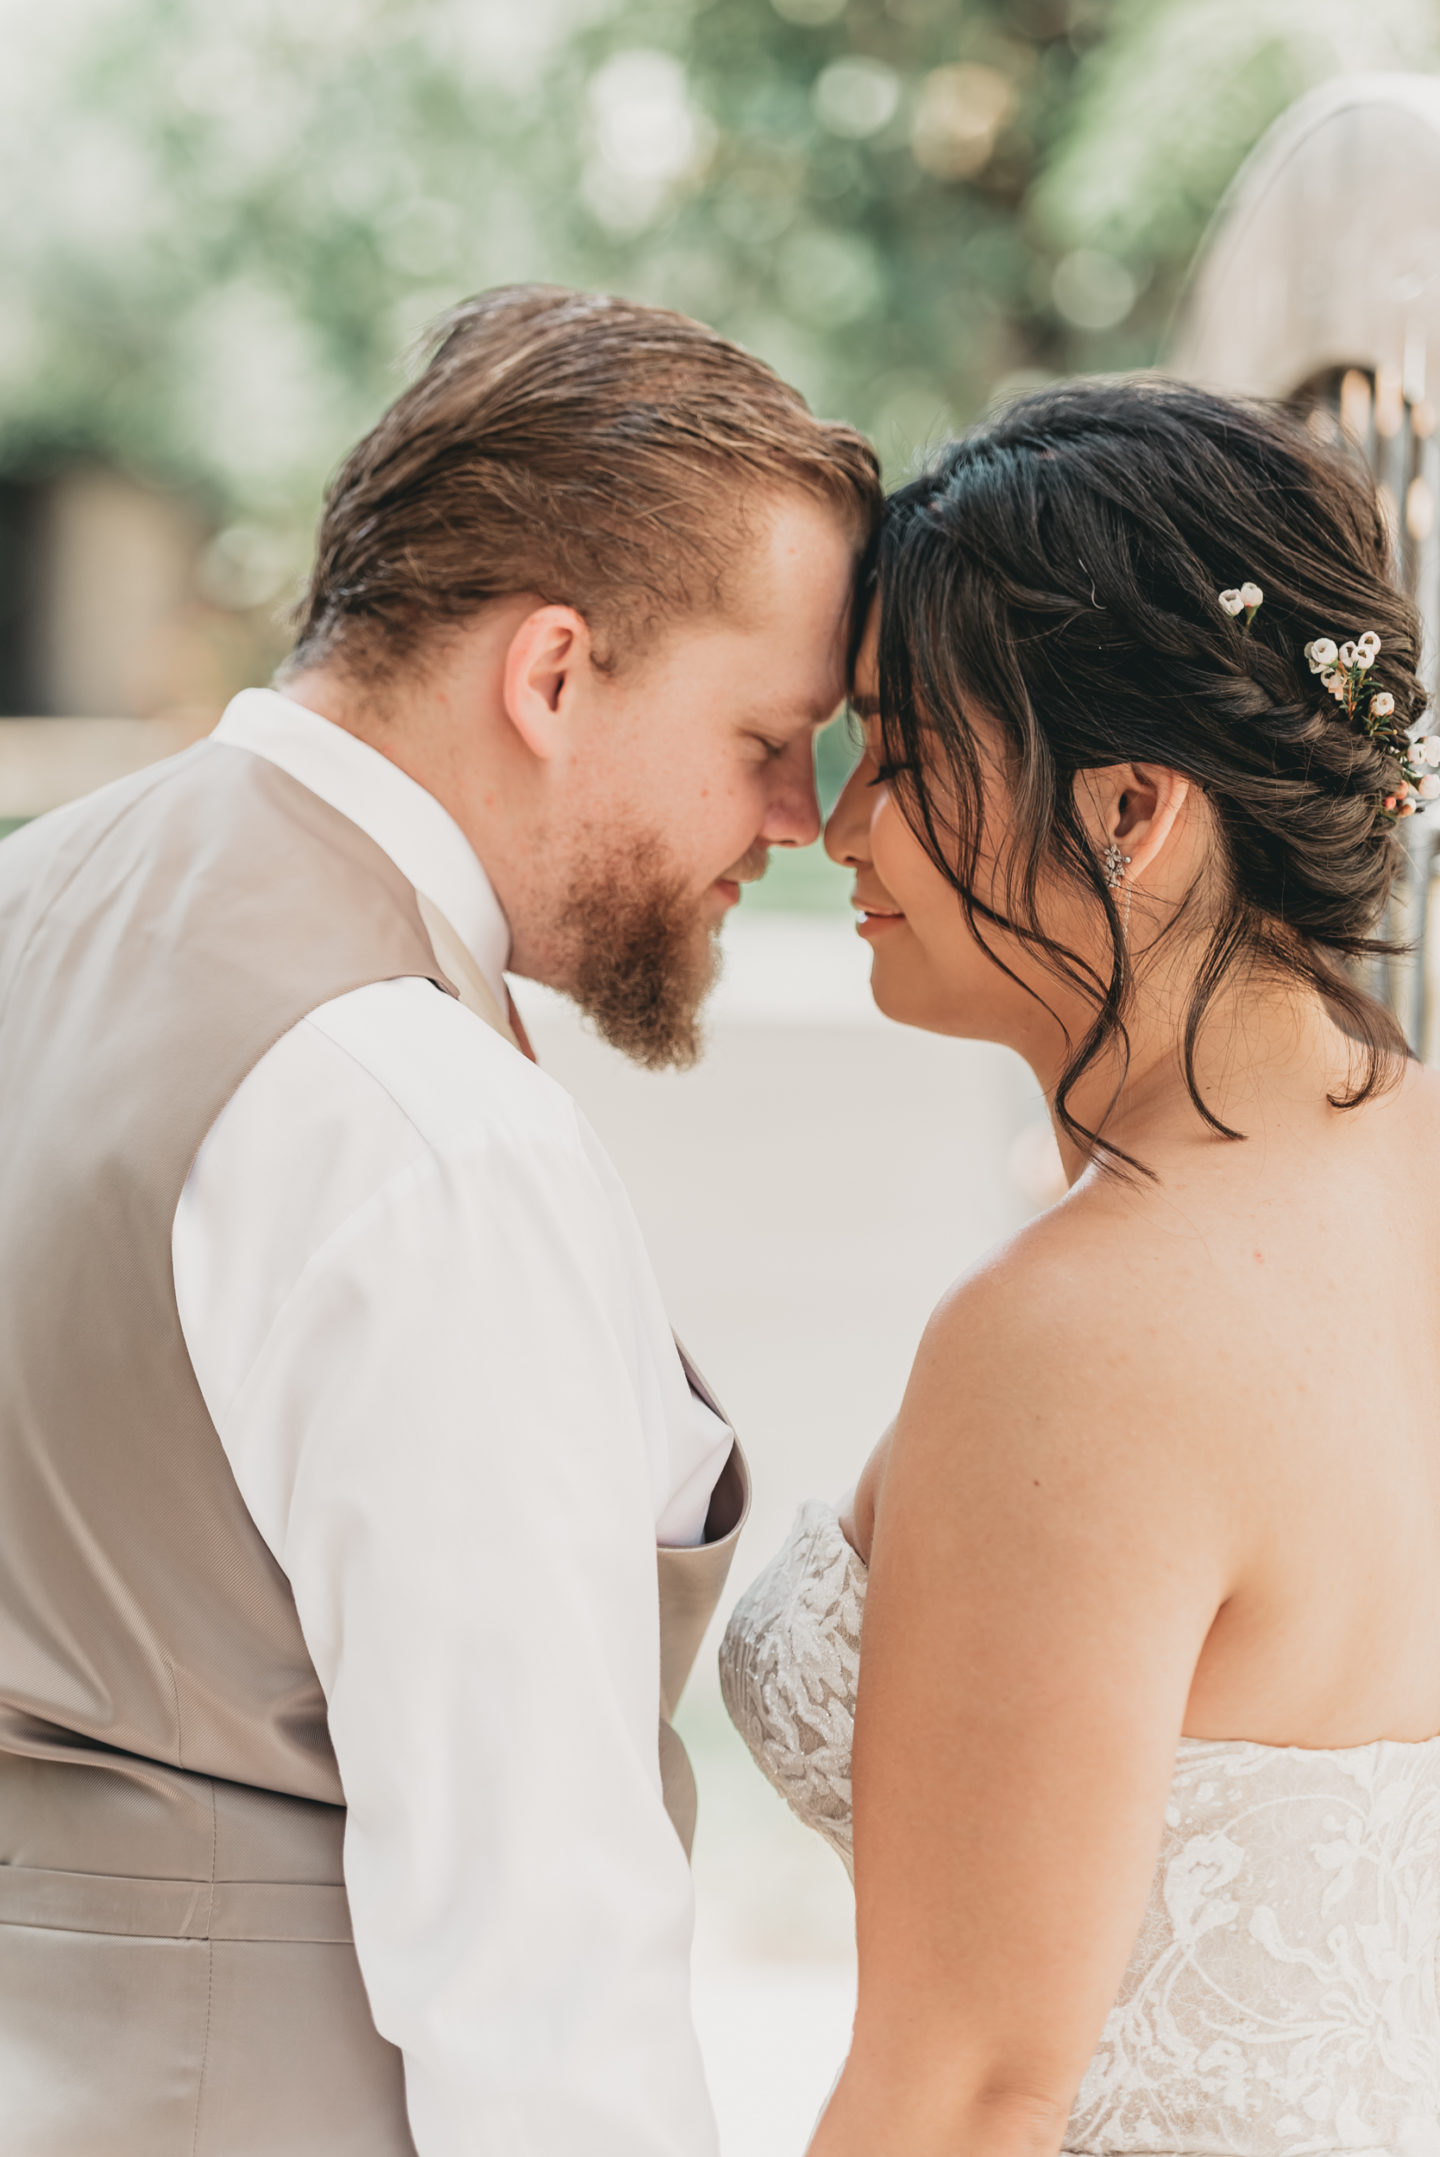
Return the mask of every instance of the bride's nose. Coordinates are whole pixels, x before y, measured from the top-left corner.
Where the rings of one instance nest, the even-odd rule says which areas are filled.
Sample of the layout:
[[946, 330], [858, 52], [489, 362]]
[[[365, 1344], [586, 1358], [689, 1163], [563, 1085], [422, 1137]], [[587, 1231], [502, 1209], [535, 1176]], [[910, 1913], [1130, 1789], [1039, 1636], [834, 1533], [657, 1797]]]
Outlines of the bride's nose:
[[858, 868], [870, 861], [869, 826], [873, 798], [869, 791], [869, 783], [875, 776], [876, 764], [867, 750], [846, 784], [825, 826], [824, 845], [828, 856], [842, 867]]

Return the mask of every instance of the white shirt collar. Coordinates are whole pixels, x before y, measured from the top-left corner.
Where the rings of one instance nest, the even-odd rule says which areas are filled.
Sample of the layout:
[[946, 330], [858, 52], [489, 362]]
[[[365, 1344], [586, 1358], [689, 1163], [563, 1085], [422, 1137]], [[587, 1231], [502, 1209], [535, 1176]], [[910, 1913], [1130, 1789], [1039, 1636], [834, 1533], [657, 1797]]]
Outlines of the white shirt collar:
[[211, 738], [265, 757], [364, 831], [386, 854], [417, 891], [439, 909], [465, 944], [503, 1010], [507, 998], [503, 974], [511, 949], [510, 928], [489, 879], [464, 834], [436, 798], [382, 754], [327, 719], [272, 689], [247, 689], [232, 699]]

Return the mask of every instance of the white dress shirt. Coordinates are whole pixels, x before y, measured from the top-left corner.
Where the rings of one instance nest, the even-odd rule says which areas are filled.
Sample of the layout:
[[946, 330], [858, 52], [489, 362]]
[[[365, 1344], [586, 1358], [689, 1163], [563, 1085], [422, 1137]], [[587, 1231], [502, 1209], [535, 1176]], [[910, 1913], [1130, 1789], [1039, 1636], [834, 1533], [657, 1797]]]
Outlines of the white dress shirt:
[[[247, 1506], [290, 1583], [321, 1685], [348, 1807], [345, 1865], [358, 1954], [378, 2029], [403, 2050], [412, 2130], [420, 2157], [705, 2157], [715, 2135], [689, 2009], [690, 1875], [660, 1795], [655, 1542], [697, 1543], [732, 1434], [688, 1389], [634, 1217], [613, 1168], [567, 1094], [476, 1014], [417, 978], [365, 986], [314, 1011], [267, 1052], [224, 1109], [199, 1151], [173, 1223], [176, 1299], [194, 1370]], [[216, 737], [270, 759], [368, 833], [458, 936], [503, 1011], [510, 932], [481, 864], [441, 804], [374, 749], [273, 691], [246, 691], [228, 709]]]

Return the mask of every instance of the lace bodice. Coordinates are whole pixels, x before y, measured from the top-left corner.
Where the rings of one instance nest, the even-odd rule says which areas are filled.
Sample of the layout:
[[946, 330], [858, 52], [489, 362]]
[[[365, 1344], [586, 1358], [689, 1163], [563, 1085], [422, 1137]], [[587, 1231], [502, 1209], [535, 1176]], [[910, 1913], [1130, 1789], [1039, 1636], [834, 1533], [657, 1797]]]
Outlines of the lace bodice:
[[[1440, 1739], [1325, 1751], [1182, 1739], [1150, 1901], [1121, 1988], [1071, 2113], [1067, 2151], [1225, 2157], [1440, 2157]], [[804, 1505], [785, 1547], [738, 1603], [721, 1647], [722, 1684], [728, 1710], [763, 1771], [804, 1822], [821, 1832], [851, 1867], [850, 1757], [866, 1575], [829, 1506]]]

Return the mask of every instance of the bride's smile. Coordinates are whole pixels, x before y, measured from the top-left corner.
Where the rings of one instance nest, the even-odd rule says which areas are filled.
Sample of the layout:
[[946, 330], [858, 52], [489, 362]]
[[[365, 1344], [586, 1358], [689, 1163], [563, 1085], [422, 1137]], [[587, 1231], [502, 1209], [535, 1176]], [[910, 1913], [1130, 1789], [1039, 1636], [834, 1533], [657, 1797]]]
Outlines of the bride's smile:
[[903, 926], [906, 916], [898, 909], [861, 896], [858, 891], [851, 901], [861, 916], [857, 924], [857, 934], [872, 940], [889, 930]]

